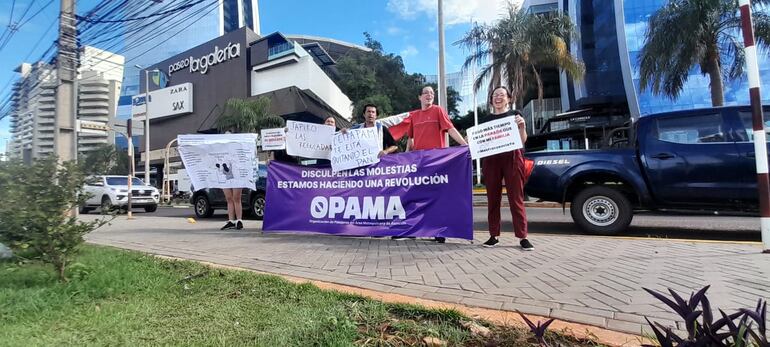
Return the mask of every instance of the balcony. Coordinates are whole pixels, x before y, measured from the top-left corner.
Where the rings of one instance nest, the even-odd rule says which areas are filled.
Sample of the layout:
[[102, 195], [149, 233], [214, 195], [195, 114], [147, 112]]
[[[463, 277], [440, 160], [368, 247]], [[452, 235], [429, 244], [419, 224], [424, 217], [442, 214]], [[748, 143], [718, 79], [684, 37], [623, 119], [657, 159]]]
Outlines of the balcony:
[[109, 87], [107, 84], [103, 85], [99, 84], [91, 84], [87, 85], [82, 85], [79, 89], [80, 93], [92, 94], [95, 93], [109, 93], [110, 91]]
[[100, 93], [88, 94], [80, 93], [79, 98], [79, 100], [84, 101], [98, 100], [101, 101], [109, 101], [110, 97], [107, 93]]
[[109, 118], [108, 116], [100, 115], [95, 116], [79, 114], [78, 117], [79, 120], [88, 121], [99, 122], [107, 124], [109, 122]]
[[270, 61], [293, 53], [298, 56], [302, 56], [303, 51], [301, 47], [293, 42], [283, 42], [268, 49], [268, 61]]
[[78, 106], [81, 108], [107, 108], [110, 106], [108, 101], [102, 101], [90, 100], [88, 101], [83, 101], [79, 102]]
[[98, 108], [80, 108], [78, 111], [78, 117], [83, 118], [91, 116], [109, 116], [109, 109], [106, 107], [102, 107]]

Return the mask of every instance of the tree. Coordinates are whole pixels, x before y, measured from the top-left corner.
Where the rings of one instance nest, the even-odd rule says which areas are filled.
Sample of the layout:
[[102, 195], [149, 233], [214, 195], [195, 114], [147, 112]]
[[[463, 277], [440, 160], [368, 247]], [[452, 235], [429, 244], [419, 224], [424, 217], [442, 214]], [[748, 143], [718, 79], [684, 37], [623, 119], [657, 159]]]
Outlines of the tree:
[[[651, 90], [655, 95], [663, 94], [674, 100], [680, 95], [693, 67], [698, 66], [701, 74], [709, 76], [712, 106], [722, 106], [724, 101], [723, 78], [731, 81], [742, 77], [745, 63], [743, 44], [739, 36], [741, 32], [741, 20], [737, 0], [671, 0], [651, 16], [645, 36], [645, 43], [639, 55], [640, 73], [640, 90]], [[770, 17], [762, 11], [770, 2], [766, 0], [752, 0], [754, 15], [755, 35], [758, 46], [767, 48], [770, 41]]]
[[[370, 102], [377, 105], [379, 109], [378, 115], [382, 117], [416, 109], [420, 107], [418, 96], [425, 85], [425, 76], [416, 73], [410, 74], [406, 72], [402, 58], [397, 55], [384, 53], [382, 46], [379, 42], [373, 39], [369, 33], [363, 33], [366, 39], [365, 46], [371, 49], [371, 52], [366, 52], [354, 50], [338, 60], [337, 68], [338, 74], [335, 81], [342, 91], [352, 101], [354, 108], [354, 117], [360, 117], [363, 111], [361, 107]], [[459, 100], [459, 94], [448, 91], [448, 102], [451, 110], [453, 104], [455, 110]]]
[[16, 255], [23, 254], [52, 265], [61, 281], [66, 281], [66, 269], [84, 241], [84, 235], [107, 223], [106, 218], [89, 222], [82, 221], [66, 212], [83, 205], [87, 197], [83, 189], [85, 176], [80, 166], [72, 161], [59, 164], [54, 156], [34, 161], [30, 166], [19, 161], [0, 163], [0, 194], [3, 198], [3, 202], [0, 206], [0, 242], [12, 249]]
[[104, 144], [92, 151], [85, 153], [81, 153], [82, 157], [79, 163], [85, 174], [90, 175], [128, 175], [130, 160], [126, 151], [119, 150], [113, 144]]
[[[455, 127], [461, 134], [465, 135], [467, 129], [475, 125], [474, 114], [473, 110], [469, 110], [466, 114], [462, 116], [458, 116], [453, 118], [453, 123]], [[484, 119], [488, 117], [490, 113], [483, 107], [479, 107], [477, 110], [478, 118], [480, 123], [484, 121]]]
[[216, 122], [216, 126], [220, 132], [230, 131], [236, 133], [259, 133], [262, 129], [279, 128], [286, 126], [282, 117], [270, 114], [270, 99], [266, 97], [261, 97], [257, 99], [243, 99], [231, 98], [226, 102], [225, 109], [222, 115]]
[[537, 87], [539, 101], [543, 99], [543, 87], [539, 71], [542, 66], [551, 66], [561, 69], [576, 79], [581, 79], [586, 71], [583, 63], [569, 53], [568, 41], [577, 37], [576, 28], [568, 16], [561, 14], [530, 14], [510, 4], [508, 10], [501, 20], [493, 25], [476, 25], [460, 40], [454, 43], [472, 51], [463, 65], [466, 69], [475, 64], [484, 64], [474, 84], [474, 88], [478, 90], [484, 81], [488, 81], [490, 90], [500, 85], [505, 73], [507, 77], [505, 86], [511, 91], [512, 99], [521, 106], [527, 87], [527, 81], [534, 81]]

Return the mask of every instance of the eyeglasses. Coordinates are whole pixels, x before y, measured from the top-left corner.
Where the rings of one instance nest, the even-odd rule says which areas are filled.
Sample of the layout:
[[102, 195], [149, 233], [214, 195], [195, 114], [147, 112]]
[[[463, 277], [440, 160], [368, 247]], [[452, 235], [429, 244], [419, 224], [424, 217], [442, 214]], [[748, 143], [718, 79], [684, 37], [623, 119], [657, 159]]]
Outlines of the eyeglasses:
[[492, 95], [493, 98], [502, 97], [507, 97], [507, 94], [505, 93], [497, 93]]

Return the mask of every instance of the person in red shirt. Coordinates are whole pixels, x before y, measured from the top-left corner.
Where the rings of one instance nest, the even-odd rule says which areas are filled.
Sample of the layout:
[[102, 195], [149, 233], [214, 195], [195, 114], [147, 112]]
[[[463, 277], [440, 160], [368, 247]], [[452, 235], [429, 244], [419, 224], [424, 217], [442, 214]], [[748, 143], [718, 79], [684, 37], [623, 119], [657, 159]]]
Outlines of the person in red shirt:
[[462, 145], [468, 145], [461, 135], [455, 128], [445, 110], [439, 106], [433, 104], [435, 98], [435, 94], [431, 86], [425, 86], [418, 97], [421, 103], [421, 109], [410, 112], [409, 117], [410, 122], [407, 134], [409, 138], [407, 148], [407, 150], [420, 150], [441, 148], [448, 147], [444, 135], [445, 131], [458, 143]]
[[[445, 110], [439, 106], [433, 104], [435, 97], [435, 93], [431, 86], [425, 86], [418, 97], [421, 103], [421, 109], [413, 111], [409, 113], [409, 127], [407, 133], [408, 137], [407, 150], [422, 150], [443, 148], [448, 146], [444, 134], [446, 132], [458, 143], [462, 145], [468, 145], [462, 136], [455, 128]], [[439, 243], [443, 243], [447, 240], [443, 237], [436, 237], [435, 241]]]

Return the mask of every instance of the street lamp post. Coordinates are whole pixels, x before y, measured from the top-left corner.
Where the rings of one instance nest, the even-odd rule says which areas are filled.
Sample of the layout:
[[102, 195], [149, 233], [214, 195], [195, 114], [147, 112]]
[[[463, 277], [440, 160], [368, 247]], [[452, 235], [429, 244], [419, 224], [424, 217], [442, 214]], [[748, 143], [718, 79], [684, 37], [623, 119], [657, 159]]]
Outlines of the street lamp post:
[[[144, 69], [145, 75], [145, 127], [144, 131], [145, 145], [145, 157], [144, 166], [145, 172], [144, 176], [145, 180], [145, 184], [150, 185], [150, 109], [149, 74], [150, 72], [157, 73], [160, 71], [157, 69], [150, 70]], [[143, 67], [139, 65], [134, 66], [139, 69], [143, 69]]]

